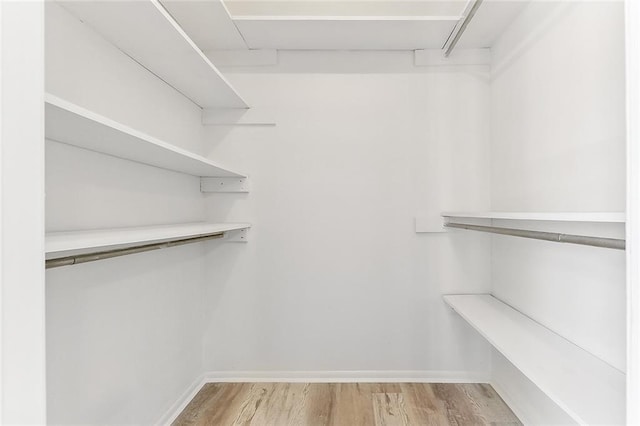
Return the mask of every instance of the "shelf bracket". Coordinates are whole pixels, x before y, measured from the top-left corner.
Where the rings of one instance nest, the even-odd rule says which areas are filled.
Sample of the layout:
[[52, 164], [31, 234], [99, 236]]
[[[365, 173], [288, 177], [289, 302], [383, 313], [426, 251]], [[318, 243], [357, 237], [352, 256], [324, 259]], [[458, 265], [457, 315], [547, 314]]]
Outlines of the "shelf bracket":
[[228, 242], [237, 242], [246, 243], [248, 240], [248, 228], [243, 228], [245, 229], [234, 230], [225, 232], [225, 240]]
[[249, 193], [249, 181], [247, 177], [224, 177], [218, 178], [206, 177], [202, 177], [200, 188], [203, 193]]

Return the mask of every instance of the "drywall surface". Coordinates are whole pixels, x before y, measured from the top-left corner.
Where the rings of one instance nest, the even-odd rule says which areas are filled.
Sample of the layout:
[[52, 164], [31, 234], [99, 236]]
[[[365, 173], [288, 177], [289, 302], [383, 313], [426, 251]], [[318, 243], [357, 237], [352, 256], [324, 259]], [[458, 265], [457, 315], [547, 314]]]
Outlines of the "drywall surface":
[[624, 37], [623, 2], [533, 2], [519, 17], [493, 47], [492, 98], [492, 181], [493, 207], [505, 210], [573, 211], [623, 211], [625, 204]]
[[[625, 211], [624, 19], [622, 2], [532, 2], [494, 45], [491, 92], [492, 136], [491, 154], [492, 172], [491, 186], [493, 211]], [[625, 253], [621, 251], [494, 236], [492, 246], [492, 277], [494, 295], [620, 370], [625, 370]], [[539, 225], [523, 222], [510, 222], [510, 226], [534, 229], [548, 229], [559, 232], [624, 238], [623, 225], [555, 224]], [[495, 221], [504, 227], [507, 222]]]
[[194, 245], [171, 249], [68, 267], [53, 269], [47, 272], [47, 297], [48, 419], [53, 424], [154, 424], [200, 373], [201, 308], [198, 302], [202, 289], [202, 248]]
[[0, 424], [46, 424], [45, 365], [45, 293], [43, 264], [44, 238], [44, 184], [43, 102], [44, 46], [43, 35], [44, 8], [42, 2], [0, 2], [0, 245]]
[[278, 66], [223, 70], [234, 86], [248, 97], [248, 103], [275, 116], [276, 126], [208, 127], [209, 154], [248, 172], [252, 181], [250, 194], [211, 194], [206, 197], [210, 220], [243, 220], [253, 224], [246, 247], [209, 246], [205, 348], [205, 369], [228, 377], [321, 378], [455, 380], [487, 380], [490, 354], [488, 344], [442, 302], [442, 293], [489, 292], [489, 237], [467, 233], [415, 234], [414, 216], [437, 214], [446, 208], [485, 209], [489, 206], [488, 122], [489, 96], [488, 67], [415, 68], [411, 52], [279, 52]]
[[193, 222], [203, 220], [204, 213], [199, 178], [133, 162], [78, 148], [47, 139], [46, 148], [46, 223], [48, 232], [75, 230], [154, 225], [185, 222]]
[[[48, 422], [52, 424], [153, 424], [160, 418], [201, 372], [202, 305], [200, 301], [204, 279], [204, 245], [198, 244], [48, 270], [46, 275], [47, 331], [47, 388]], [[46, 91], [177, 145], [198, 152], [202, 145], [199, 109], [51, 1], [46, 4]], [[46, 140], [46, 231], [151, 225], [203, 220], [205, 212], [197, 178], [112, 157]]]

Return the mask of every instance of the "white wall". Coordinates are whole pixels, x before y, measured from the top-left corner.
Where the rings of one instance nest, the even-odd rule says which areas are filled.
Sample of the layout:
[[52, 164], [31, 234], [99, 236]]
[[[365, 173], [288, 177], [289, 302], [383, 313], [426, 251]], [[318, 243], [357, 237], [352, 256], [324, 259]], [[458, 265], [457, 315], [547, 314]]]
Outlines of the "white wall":
[[453, 68], [415, 68], [411, 52], [279, 52], [279, 66], [223, 70], [234, 86], [254, 105], [275, 115], [276, 127], [210, 127], [207, 136], [209, 155], [245, 170], [252, 176], [250, 195], [214, 194], [207, 196], [208, 218], [253, 222], [247, 247], [212, 246], [208, 254], [207, 315], [205, 341], [205, 369], [242, 377], [266, 376], [275, 378], [306, 377], [414, 378], [486, 380], [489, 368], [490, 347], [442, 302], [441, 294], [489, 291], [489, 238], [478, 234], [415, 234], [414, 215], [447, 209], [481, 209], [489, 207], [488, 123], [489, 97], [488, 67], [476, 66]]
[[[201, 373], [202, 297], [205, 269], [203, 244], [151, 252], [47, 271], [47, 381], [48, 421], [53, 424], [147, 424], [155, 423]], [[202, 150], [201, 110], [196, 106], [104, 40], [53, 2], [46, 4], [46, 91], [196, 153]], [[205, 212], [197, 178], [107, 156], [51, 141], [46, 141], [46, 227], [49, 231], [160, 224], [203, 220]]]
[[492, 200], [494, 208], [551, 211], [623, 211], [625, 207], [625, 188], [624, 19], [622, 2], [533, 2], [505, 32], [493, 47], [492, 98]]
[[43, 4], [39, 2], [0, 2], [0, 9], [0, 167], [1, 220], [0, 225], [0, 280], [1, 284], [0, 303], [1, 344], [0, 389], [0, 424], [44, 424], [46, 420], [45, 373], [44, 275], [42, 266], [44, 259], [44, 190], [43, 185], [44, 165], [43, 76], [44, 72], [43, 53], [43, 25], [44, 17]]
[[[493, 48], [493, 66], [491, 90], [492, 138], [491, 153], [492, 171], [491, 186], [493, 210], [536, 211], [625, 211], [624, 15], [622, 2], [533, 2], [504, 33]], [[492, 245], [492, 270], [494, 295], [622, 371], [625, 367], [625, 253], [621, 251], [575, 246], [496, 236]], [[622, 225], [575, 225], [554, 223], [542, 228], [570, 233], [625, 237]], [[494, 366], [494, 380], [509, 376], [500, 372], [500, 366]], [[531, 223], [510, 224], [514, 226], [541, 228]], [[501, 384], [505, 389], [516, 385], [512, 382]]]

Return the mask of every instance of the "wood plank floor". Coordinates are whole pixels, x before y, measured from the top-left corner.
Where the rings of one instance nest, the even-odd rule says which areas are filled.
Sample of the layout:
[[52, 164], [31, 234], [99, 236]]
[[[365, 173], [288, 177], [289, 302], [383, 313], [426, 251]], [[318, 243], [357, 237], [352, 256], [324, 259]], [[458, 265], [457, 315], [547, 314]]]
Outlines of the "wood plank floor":
[[301, 426], [334, 426], [459, 425], [521, 425], [518, 419], [489, 384], [473, 384], [335, 383], [211, 383], [204, 386], [175, 421], [172, 426], [203, 425]]

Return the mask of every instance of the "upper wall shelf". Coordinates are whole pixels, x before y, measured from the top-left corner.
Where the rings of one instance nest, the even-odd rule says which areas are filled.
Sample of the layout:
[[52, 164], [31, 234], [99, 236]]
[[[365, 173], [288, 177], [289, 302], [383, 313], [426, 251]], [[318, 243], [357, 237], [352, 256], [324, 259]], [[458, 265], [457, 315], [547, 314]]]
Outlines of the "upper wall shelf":
[[445, 301], [528, 378], [576, 421], [581, 424], [623, 424], [625, 416], [625, 374], [541, 325], [490, 295], [451, 295], [443, 297]]
[[228, 50], [247, 49], [247, 46], [238, 29], [234, 24], [223, 0], [199, 0], [195, 1], [175, 0], [161, 0], [162, 4], [202, 51], [213, 50]]
[[579, 222], [624, 223], [626, 216], [624, 212], [550, 212], [444, 212], [440, 215], [447, 218], [466, 218], [489, 219], [515, 220], [536, 221], [550, 221]]
[[155, 0], [140, 0], [138, 1], [59, 1], [60, 4], [79, 19], [92, 27], [100, 34], [130, 57], [202, 108], [246, 108], [247, 104], [235, 91], [224, 77], [188, 36], [159, 2]]
[[169, 144], [54, 96], [47, 93], [45, 97], [45, 138], [90, 150], [141, 163], [187, 174], [204, 177], [243, 177], [243, 175], [223, 168], [205, 158]]
[[396, 49], [409, 50], [431, 48], [440, 49], [458, 21], [459, 16], [403, 16], [397, 17], [385, 16], [233, 16], [233, 19], [250, 49], [313, 49], [392, 50]]
[[[304, 1], [225, 1], [237, 27], [250, 49], [345, 49], [392, 50], [441, 49], [465, 12], [466, 6], [464, 1], [353, 1], [349, 2], [312, 0]], [[528, 3], [527, 1], [486, 1], [480, 6], [457, 44], [457, 48], [489, 48]]]

